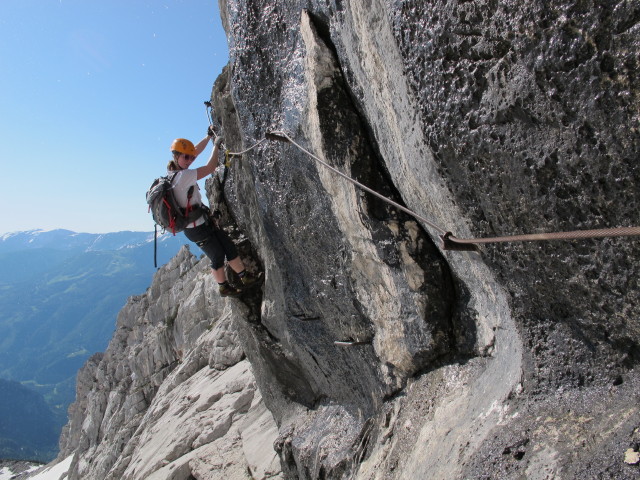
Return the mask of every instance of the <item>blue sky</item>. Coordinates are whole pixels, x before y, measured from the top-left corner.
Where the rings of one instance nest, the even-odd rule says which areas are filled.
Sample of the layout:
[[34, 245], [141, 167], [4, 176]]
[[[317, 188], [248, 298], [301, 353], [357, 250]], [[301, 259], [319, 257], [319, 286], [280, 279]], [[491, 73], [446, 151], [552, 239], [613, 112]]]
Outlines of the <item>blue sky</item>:
[[[218, 10], [217, 0], [0, 0], [0, 157], [3, 172], [0, 199], [3, 211], [0, 233], [25, 230], [63, 228], [79, 232], [100, 233], [125, 230], [153, 231], [153, 223], [145, 201], [145, 193], [154, 178], [163, 174], [170, 156], [169, 146], [175, 137], [184, 137], [197, 141], [204, 137], [208, 126], [204, 101], [209, 99], [213, 83], [228, 60], [228, 49]], [[200, 158], [201, 163], [208, 157], [208, 149]]]

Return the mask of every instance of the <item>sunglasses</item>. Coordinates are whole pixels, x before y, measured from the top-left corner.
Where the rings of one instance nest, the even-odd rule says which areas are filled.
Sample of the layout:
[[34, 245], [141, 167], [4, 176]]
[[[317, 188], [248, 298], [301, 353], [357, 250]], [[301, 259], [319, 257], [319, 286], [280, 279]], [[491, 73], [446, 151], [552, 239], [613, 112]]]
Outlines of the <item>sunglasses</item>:
[[185, 158], [187, 161], [191, 161], [195, 159], [195, 156], [194, 155], [182, 154]]

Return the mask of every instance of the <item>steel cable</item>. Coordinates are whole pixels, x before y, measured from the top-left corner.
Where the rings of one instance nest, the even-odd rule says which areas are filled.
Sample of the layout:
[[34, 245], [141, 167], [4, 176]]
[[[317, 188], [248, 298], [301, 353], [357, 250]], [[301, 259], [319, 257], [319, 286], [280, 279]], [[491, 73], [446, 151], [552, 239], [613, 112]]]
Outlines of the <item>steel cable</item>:
[[283, 141], [287, 141], [328, 169], [360, 188], [419, 220], [436, 230], [440, 233], [441, 245], [444, 250], [477, 250], [476, 244], [483, 244], [509, 242], [564, 240], [611, 237], [634, 236], [640, 236], [640, 227], [625, 227], [557, 232], [541, 233], [480, 238], [459, 239], [446, 230], [413, 211], [382, 195], [350, 177], [307, 150], [292, 139], [285, 132], [279, 131], [267, 132], [265, 139]]

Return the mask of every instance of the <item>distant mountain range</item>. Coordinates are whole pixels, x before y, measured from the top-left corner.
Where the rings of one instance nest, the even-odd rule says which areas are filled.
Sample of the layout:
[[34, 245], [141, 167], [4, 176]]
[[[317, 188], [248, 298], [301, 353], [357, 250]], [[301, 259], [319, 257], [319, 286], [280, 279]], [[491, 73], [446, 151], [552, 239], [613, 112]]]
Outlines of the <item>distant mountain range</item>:
[[[117, 315], [129, 296], [143, 293], [149, 286], [155, 270], [153, 262], [153, 232], [121, 232], [102, 234], [77, 233], [66, 230], [41, 231], [36, 230], [0, 235], [0, 378], [17, 382], [43, 397], [56, 430], [54, 445], [43, 445], [36, 439], [24, 439], [24, 432], [31, 431], [25, 422], [13, 436], [2, 426], [9, 425], [9, 430], [22, 424], [17, 418], [9, 422], [0, 416], [0, 455], [5, 458], [47, 460], [41, 452], [56, 452], [58, 432], [66, 422], [67, 407], [75, 399], [75, 379], [77, 371], [93, 353], [105, 350], [114, 330]], [[189, 243], [182, 234], [176, 236], [165, 234], [158, 237], [158, 266], [162, 265], [175, 255], [182, 245]], [[6, 396], [17, 389], [2, 389], [3, 402], [12, 405], [12, 400]], [[202, 252], [191, 243], [191, 251], [198, 255]], [[17, 416], [19, 398], [14, 399]], [[37, 451], [30, 445], [38, 445]]]

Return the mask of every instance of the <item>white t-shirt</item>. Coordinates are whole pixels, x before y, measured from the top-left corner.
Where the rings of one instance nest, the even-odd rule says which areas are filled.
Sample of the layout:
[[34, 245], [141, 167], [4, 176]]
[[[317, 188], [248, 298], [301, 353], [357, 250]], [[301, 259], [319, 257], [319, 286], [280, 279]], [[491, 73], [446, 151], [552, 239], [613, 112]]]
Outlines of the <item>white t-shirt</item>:
[[[188, 191], [191, 186], [194, 186], [193, 193], [190, 201], [190, 205], [198, 205], [202, 204], [202, 200], [199, 187], [197, 183], [197, 174], [196, 170], [187, 169], [178, 171], [173, 180], [172, 183], [175, 199], [182, 208], [187, 208], [188, 196]], [[205, 221], [204, 217], [201, 217], [194, 222], [189, 224], [187, 228], [191, 228], [203, 224]]]

